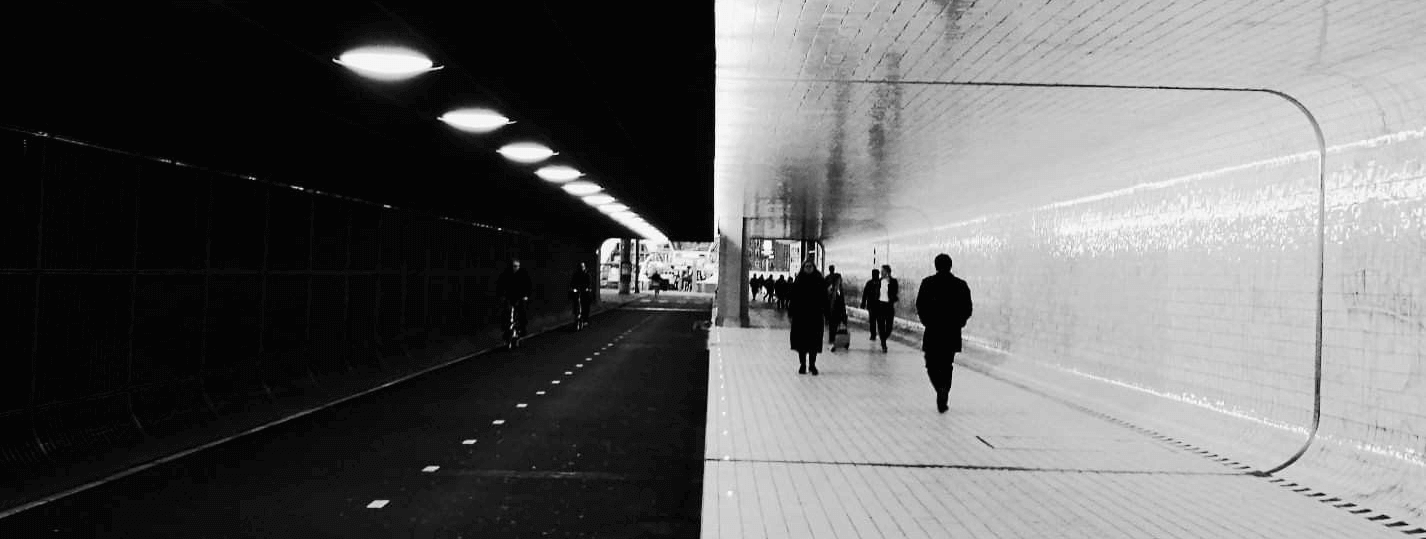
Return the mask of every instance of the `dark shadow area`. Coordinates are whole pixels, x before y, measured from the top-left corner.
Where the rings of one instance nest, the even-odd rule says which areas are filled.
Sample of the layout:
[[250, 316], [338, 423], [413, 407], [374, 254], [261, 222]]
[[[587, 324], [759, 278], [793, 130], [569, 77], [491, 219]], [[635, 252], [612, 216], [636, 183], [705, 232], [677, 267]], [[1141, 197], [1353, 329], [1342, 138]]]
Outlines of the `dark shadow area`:
[[[695, 327], [708, 313], [611, 310], [580, 332], [557, 331], [534, 337], [524, 347], [461, 363], [1, 520], [0, 537], [518, 537], [697, 537], [699, 533], [708, 367], [705, 332]], [[376, 498], [390, 502], [379, 509], [366, 508]]]
[[235, 433], [495, 345], [499, 339], [494, 281], [510, 256], [521, 256], [535, 284], [530, 303], [531, 329], [552, 327], [569, 319], [565, 286], [577, 262], [596, 263], [593, 243], [476, 226], [117, 153], [47, 138], [0, 131], [0, 177], [6, 178], [7, 211], [0, 215], [0, 305], [8, 322], [0, 332], [11, 358], [0, 382], [0, 475], [9, 478], [0, 489], [0, 508], [10, 507], [179, 450]]

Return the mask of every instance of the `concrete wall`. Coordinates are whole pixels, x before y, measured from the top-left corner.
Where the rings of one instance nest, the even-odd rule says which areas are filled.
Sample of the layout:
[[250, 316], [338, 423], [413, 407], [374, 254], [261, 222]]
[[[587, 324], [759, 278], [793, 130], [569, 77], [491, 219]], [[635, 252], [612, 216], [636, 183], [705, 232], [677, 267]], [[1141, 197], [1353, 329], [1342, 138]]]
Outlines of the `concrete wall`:
[[595, 266], [597, 243], [503, 231], [269, 184], [30, 135], [0, 132], [0, 178], [5, 178], [0, 227], [0, 342], [5, 343], [0, 392], [0, 483], [0, 508], [349, 395], [499, 343], [494, 281], [509, 256], [521, 256], [536, 285], [531, 307], [532, 330], [569, 321], [565, 285], [578, 260]]
[[[1263, 469], [1280, 464], [1304, 442], [1312, 414], [1316, 257], [1316, 152], [1300, 141], [1311, 135], [1301, 115], [1264, 113], [1262, 100], [1243, 99], [1198, 116], [1198, 131], [1166, 125], [1137, 150], [1120, 146], [1061, 165], [1064, 181], [1091, 175], [1134, 175], [1131, 188], [953, 223], [899, 229], [886, 238], [828, 238], [828, 257], [857, 289], [867, 276], [873, 247], [896, 268], [905, 292], [899, 316], [914, 322], [915, 282], [932, 272], [931, 257], [943, 251], [956, 259], [954, 272], [969, 281], [977, 307], [966, 333], [982, 347], [967, 356], [989, 369], [1020, 373], [1060, 387], [1101, 408], [1194, 440], [1208, 448]], [[1329, 144], [1326, 231], [1322, 428], [1307, 455], [1282, 475], [1418, 519], [1426, 512], [1426, 339], [1426, 139], [1426, 101], [1416, 68], [1387, 66], [1354, 86], [1323, 80], [1292, 89], [1321, 118]], [[1279, 140], [1293, 132], [1289, 143], [1252, 143], [1253, 139]], [[919, 222], [917, 215], [896, 215], [889, 221]], [[936, 202], [954, 206], [958, 200], [942, 192]]]

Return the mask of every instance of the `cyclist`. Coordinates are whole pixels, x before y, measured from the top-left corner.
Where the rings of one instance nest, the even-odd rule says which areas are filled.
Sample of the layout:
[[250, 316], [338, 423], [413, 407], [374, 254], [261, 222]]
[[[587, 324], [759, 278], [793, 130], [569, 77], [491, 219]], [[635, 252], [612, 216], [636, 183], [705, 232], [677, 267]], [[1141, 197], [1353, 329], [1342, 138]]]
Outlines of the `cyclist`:
[[578, 266], [571, 275], [569, 285], [569, 294], [576, 322], [576, 329], [581, 328], [588, 323], [588, 317], [593, 295], [592, 281], [587, 271], [586, 262], [579, 262]]
[[505, 307], [514, 309], [514, 333], [506, 336], [509, 340], [511, 347], [518, 346], [518, 338], [525, 334], [527, 318], [526, 311], [526, 304], [532, 289], [532, 283], [528, 273], [521, 268], [521, 264], [519, 258], [512, 258], [509, 267], [500, 274], [497, 279], [497, 294]]

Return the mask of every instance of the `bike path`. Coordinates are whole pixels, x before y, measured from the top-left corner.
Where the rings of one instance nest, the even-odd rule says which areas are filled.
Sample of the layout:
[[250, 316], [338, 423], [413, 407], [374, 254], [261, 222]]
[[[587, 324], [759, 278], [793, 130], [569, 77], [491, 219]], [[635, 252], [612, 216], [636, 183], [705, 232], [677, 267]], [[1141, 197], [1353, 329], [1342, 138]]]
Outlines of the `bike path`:
[[697, 537], [707, 373], [705, 334], [695, 329], [707, 312], [616, 310], [597, 316], [584, 331], [556, 330], [529, 338], [520, 349], [490, 353], [0, 520], [0, 537], [421, 537], [644, 536]]

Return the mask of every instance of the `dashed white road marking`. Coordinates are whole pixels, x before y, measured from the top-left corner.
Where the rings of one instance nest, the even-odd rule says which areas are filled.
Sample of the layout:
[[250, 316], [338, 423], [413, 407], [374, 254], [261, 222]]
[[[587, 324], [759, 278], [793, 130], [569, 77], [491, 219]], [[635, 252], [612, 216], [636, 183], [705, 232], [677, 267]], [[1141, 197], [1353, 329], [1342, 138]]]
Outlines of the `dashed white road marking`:
[[575, 365], [577, 369], [578, 368], [583, 368], [584, 366], [584, 364], [580, 363]]
[[529, 405], [526, 403], [518, 403], [516, 406], [516, 408], [525, 408]]
[[497, 419], [492, 422], [493, 425], [501, 425], [505, 423], [506, 422], [502, 419]]
[[559, 384], [561, 383], [560, 380], [553, 380], [552, 379], [551, 384]]
[[536, 392], [536, 395], [545, 395], [546, 393], [546, 392], [542, 390]]
[[571, 375], [574, 373], [571, 371], [564, 371], [564, 374], [567, 375]]
[[422, 472], [429, 473], [439, 470], [440, 466], [430, 465], [430, 466], [423, 467]]
[[596, 356], [600, 355], [602, 353], [598, 352], [594, 352], [593, 355]]
[[463, 446], [464, 445], [473, 445], [478, 441], [475, 439], [468, 439], [462, 441]]
[[389, 504], [390, 500], [377, 499], [371, 502], [366, 506], [367, 508], [378, 509], [382, 508]]

